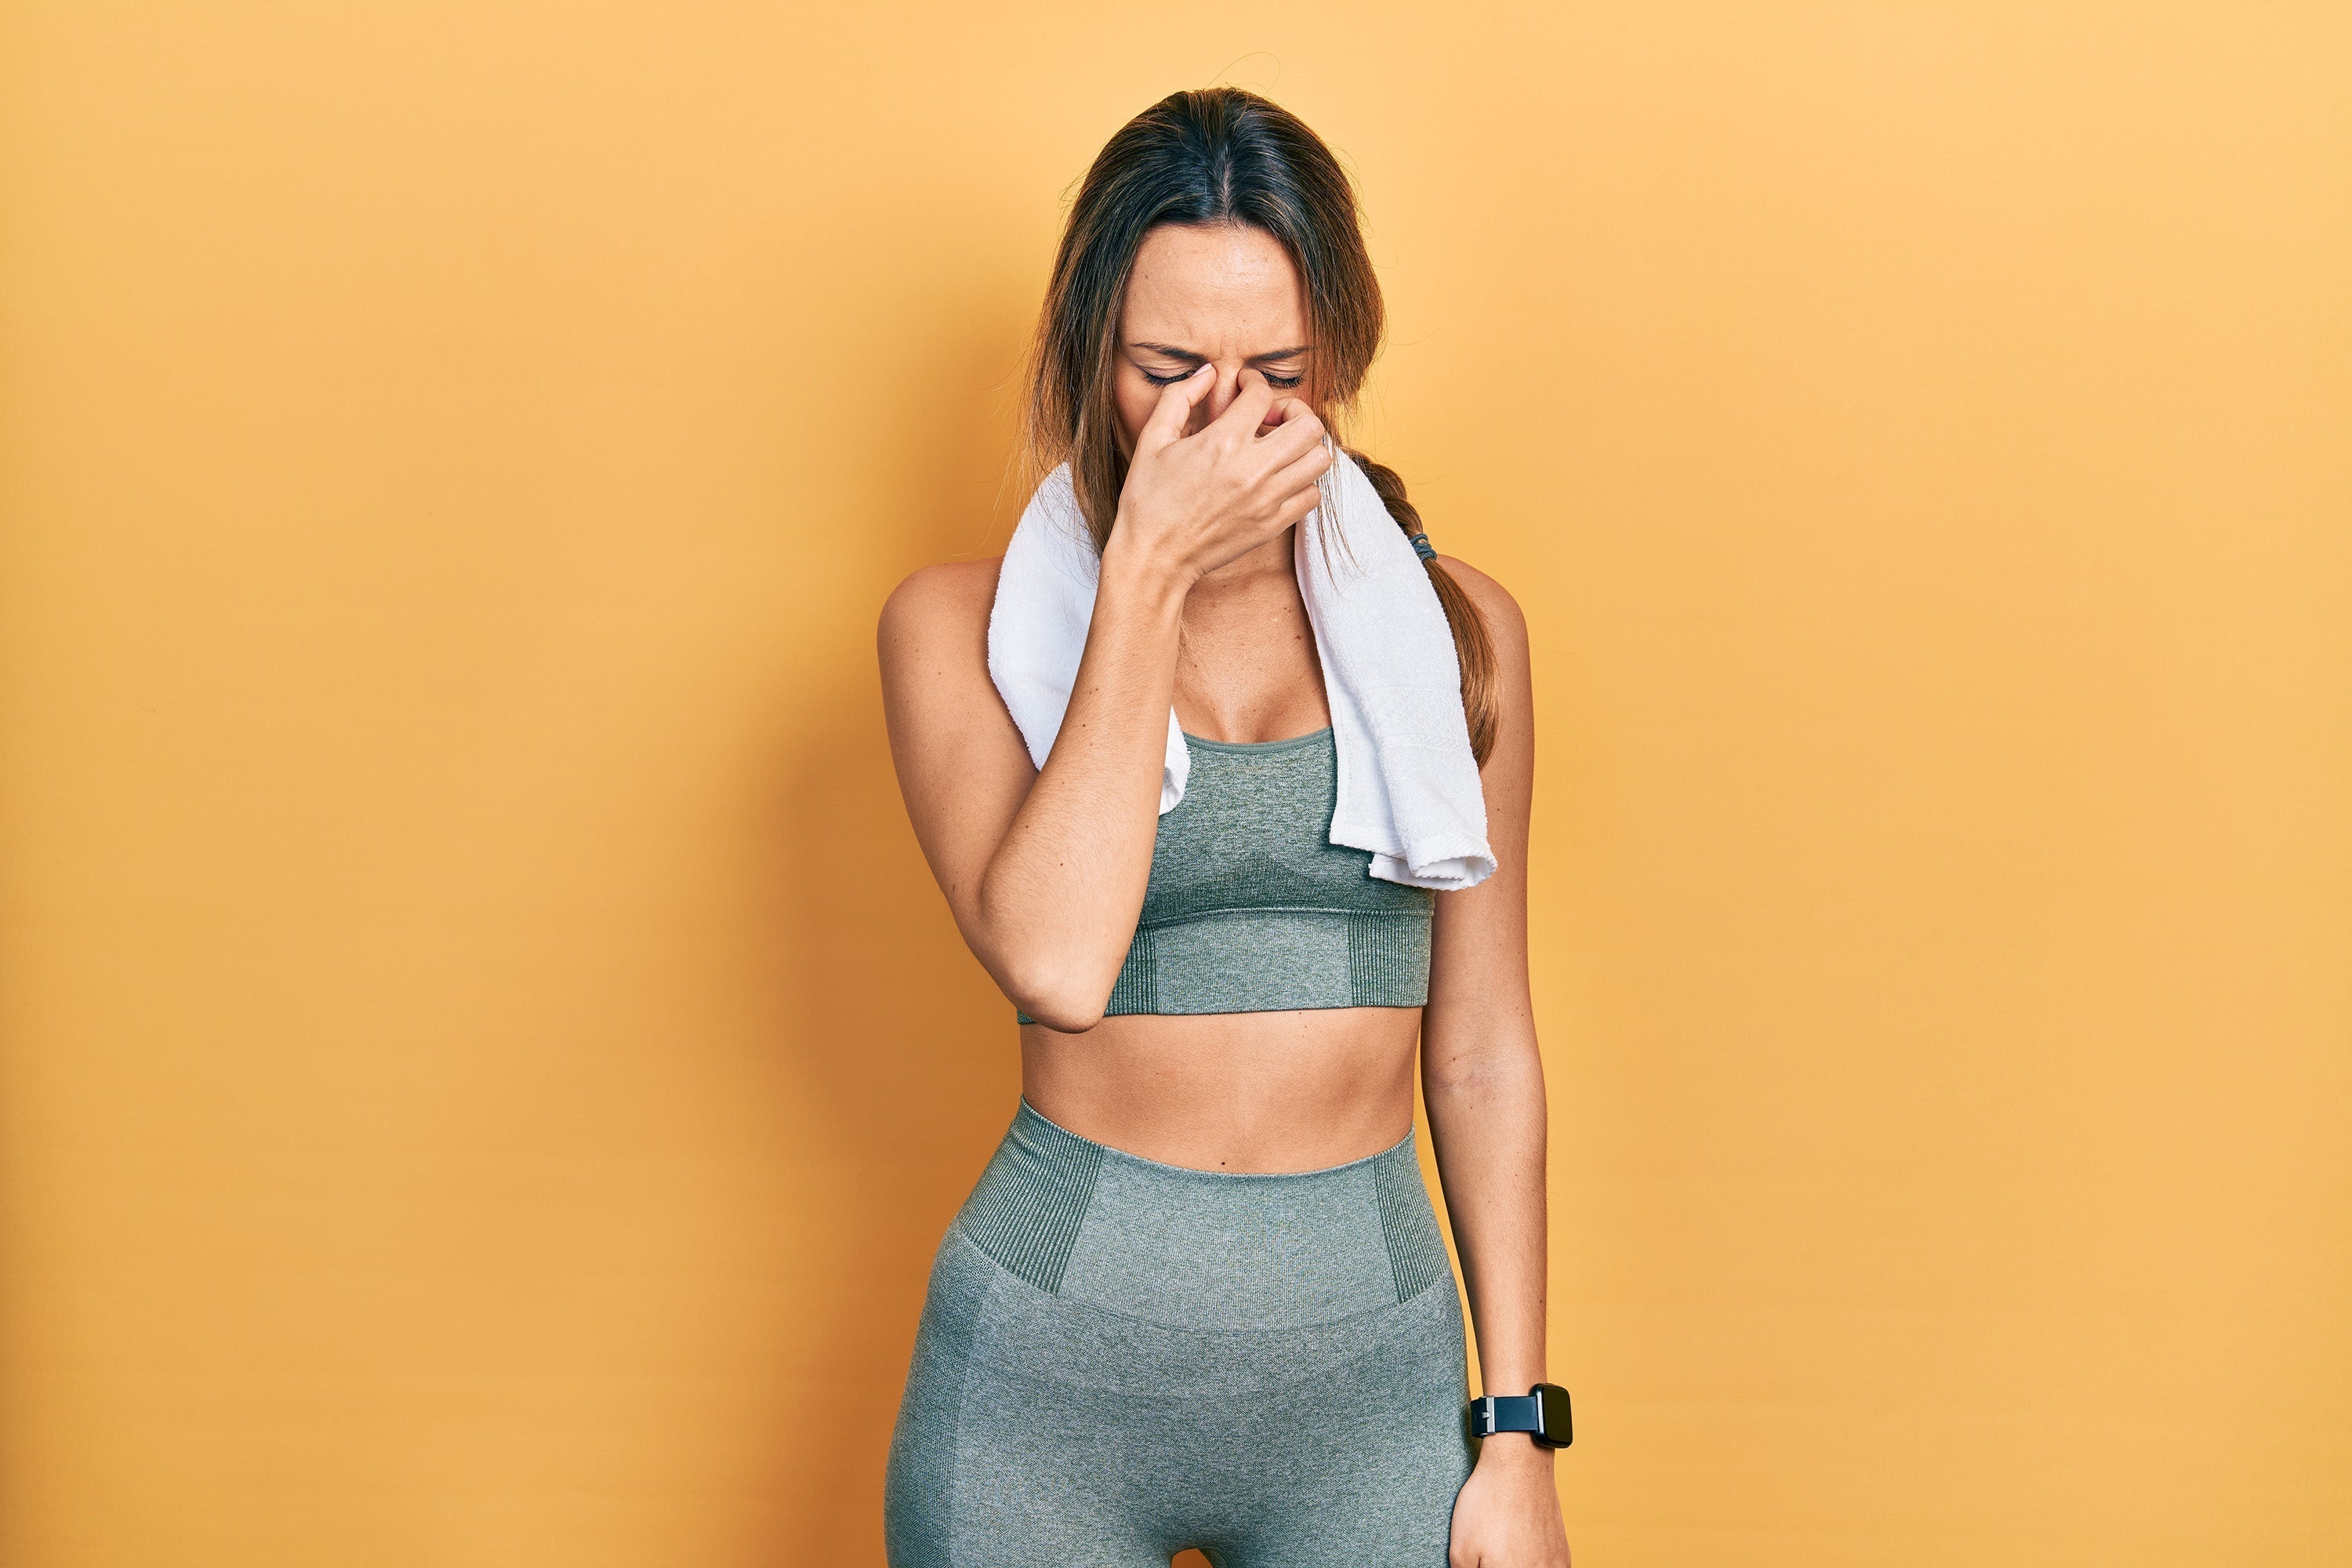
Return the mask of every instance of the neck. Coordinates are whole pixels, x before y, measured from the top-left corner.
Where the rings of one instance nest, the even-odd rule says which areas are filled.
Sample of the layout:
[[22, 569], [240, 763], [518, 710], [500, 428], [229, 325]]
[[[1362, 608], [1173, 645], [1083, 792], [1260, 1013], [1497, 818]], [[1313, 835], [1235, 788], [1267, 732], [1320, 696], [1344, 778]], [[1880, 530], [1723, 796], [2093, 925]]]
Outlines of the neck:
[[1206, 588], [1213, 592], [1244, 591], [1276, 578], [1286, 581], [1294, 575], [1295, 527], [1206, 574], [1196, 581], [1196, 589]]

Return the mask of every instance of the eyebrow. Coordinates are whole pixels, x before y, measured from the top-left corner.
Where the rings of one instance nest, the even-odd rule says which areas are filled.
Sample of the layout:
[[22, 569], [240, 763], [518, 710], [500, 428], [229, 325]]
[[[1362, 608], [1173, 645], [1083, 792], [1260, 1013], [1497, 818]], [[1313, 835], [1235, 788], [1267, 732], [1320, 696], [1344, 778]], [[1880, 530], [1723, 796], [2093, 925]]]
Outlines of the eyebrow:
[[[1192, 351], [1157, 342], [1137, 342], [1127, 344], [1128, 348], [1153, 352], [1171, 358], [1200, 363], [1207, 357]], [[1273, 361], [1291, 358], [1311, 352], [1311, 345], [1299, 345], [1249, 356], [1251, 362]]]

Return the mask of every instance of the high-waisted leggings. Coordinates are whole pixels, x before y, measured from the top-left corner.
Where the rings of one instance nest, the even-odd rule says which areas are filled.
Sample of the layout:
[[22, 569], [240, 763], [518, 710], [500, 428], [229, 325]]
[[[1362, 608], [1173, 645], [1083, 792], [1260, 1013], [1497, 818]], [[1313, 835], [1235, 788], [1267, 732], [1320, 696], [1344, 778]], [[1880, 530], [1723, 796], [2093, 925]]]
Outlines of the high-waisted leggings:
[[1297, 1174], [1234, 1174], [1167, 1166], [1077, 1137], [1024, 1104], [938, 1251], [889, 1454], [884, 1517], [891, 1568], [1162, 1568], [1176, 1551], [1199, 1547], [1218, 1568], [1444, 1568], [1453, 1501], [1470, 1469], [1462, 1309], [1410, 1135], [1382, 1154]]

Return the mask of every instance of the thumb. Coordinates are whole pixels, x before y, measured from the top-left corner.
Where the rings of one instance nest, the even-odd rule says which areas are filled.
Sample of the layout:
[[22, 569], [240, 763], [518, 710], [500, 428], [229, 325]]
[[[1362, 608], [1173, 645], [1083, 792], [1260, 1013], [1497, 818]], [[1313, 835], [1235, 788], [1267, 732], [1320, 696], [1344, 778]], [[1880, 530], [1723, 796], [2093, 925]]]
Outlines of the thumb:
[[1181, 438], [1193, 409], [1215, 383], [1211, 365], [1205, 362], [1191, 374], [1163, 389], [1152, 411], [1138, 435], [1136, 445], [1139, 451], [1160, 448]]

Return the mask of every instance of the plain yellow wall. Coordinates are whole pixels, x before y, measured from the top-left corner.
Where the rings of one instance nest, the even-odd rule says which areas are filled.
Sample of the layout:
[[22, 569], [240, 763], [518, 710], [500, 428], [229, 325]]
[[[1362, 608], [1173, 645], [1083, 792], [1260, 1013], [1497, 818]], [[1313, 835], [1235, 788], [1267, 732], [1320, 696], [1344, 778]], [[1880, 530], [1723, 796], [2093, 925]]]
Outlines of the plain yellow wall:
[[887, 587], [919, 563], [998, 548], [1023, 498], [1007, 487], [1013, 376], [1067, 188], [1116, 125], [1168, 89], [1224, 79], [1270, 91], [1328, 136], [1361, 177], [1394, 326], [1360, 436], [1409, 478], [1438, 541], [1513, 587], [1535, 626], [1541, 723], [1534, 974], [1553, 1088], [1554, 1370], [1580, 1399], [1563, 1487], [1580, 1565], [2326, 1563], [2352, 1547], [2352, 16], [2337, 5], [2149, 5], [865, 7], [36, 2], [0, 17], [0, 1559], [14, 1568], [578, 1568], [878, 1563], [879, 1467], [932, 1246], [1013, 1108], [1012, 1012], [961, 949], [903, 824], [878, 721], [871, 626]]

